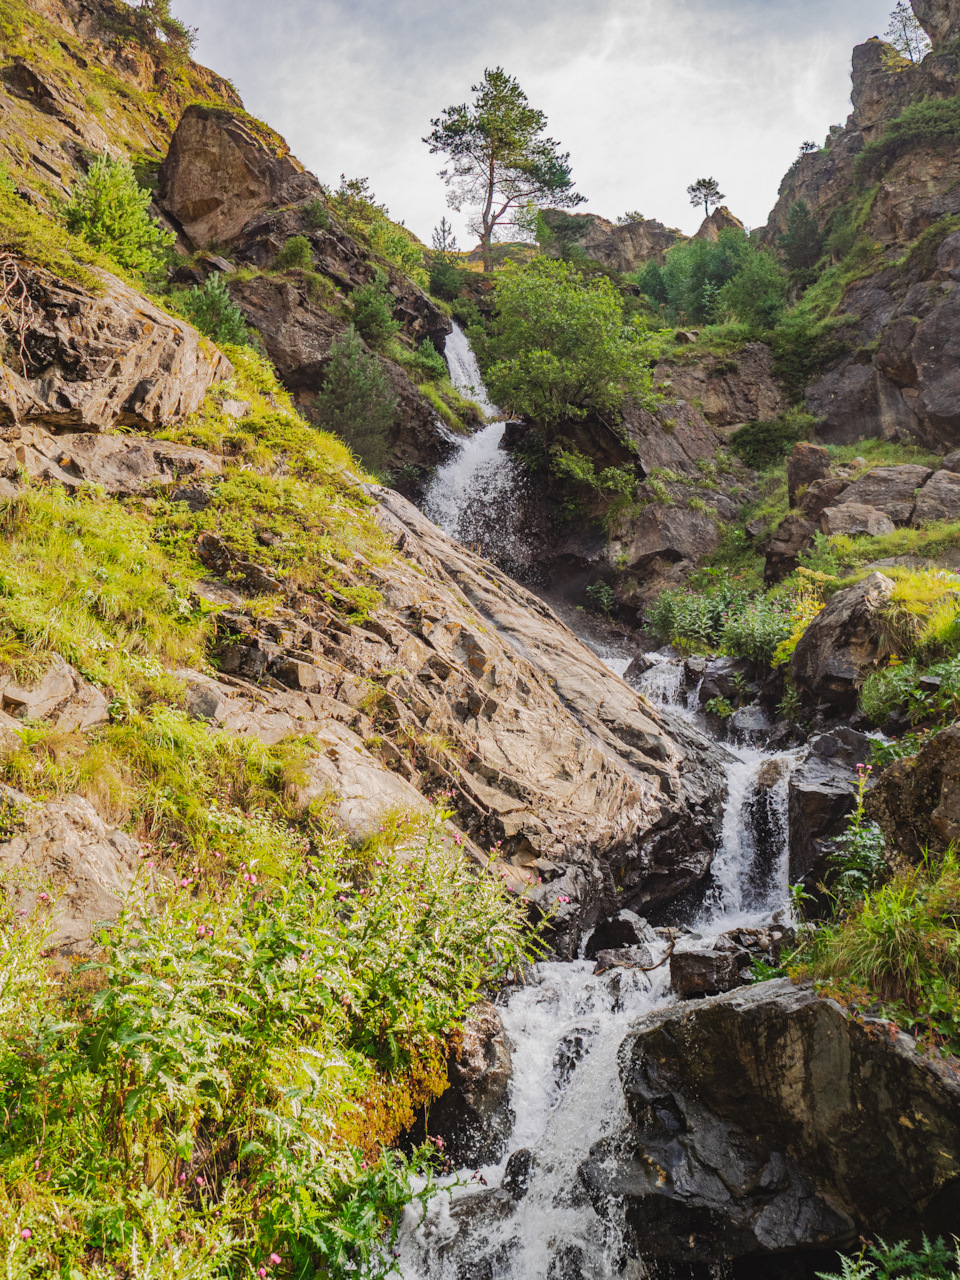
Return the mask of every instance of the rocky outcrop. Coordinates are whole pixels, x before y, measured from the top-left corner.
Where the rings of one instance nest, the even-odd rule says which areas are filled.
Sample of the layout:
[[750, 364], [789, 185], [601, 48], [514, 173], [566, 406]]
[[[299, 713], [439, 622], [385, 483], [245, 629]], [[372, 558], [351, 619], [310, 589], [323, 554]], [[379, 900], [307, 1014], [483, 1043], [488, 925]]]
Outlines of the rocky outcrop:
[[167, 214], [174, 218], [191, 243], [197, 248], [229, 244], [260, 211], [321, 196], [320, 183], [289, 154], [284, 142], [242, 111], [194, 103], [185, 110], [160, 171], [159, 201]]
[[163, 312], [148, 299], [106, 272], [95, 272], [103, 291], [98, 293], [22, 261], [17, 267], [25, 292], [12, 323], [23, 339], [11, 342], [0, 386], [0, 427], [35, 422], [56, 431], [106, 431], [119, 426], [148, 431], [174, 424], [199, 408], [210, 385], [233, 374], [229, 362], [189, 325]]
[[732, 357], [700, 359], [694, 362], [661, 362], [655, 369], [655, 384], [689, 404], [698, 404], [704, 417], [713, 427], [726, 428], [748, 422], [774, 419], [787, 408], [787, 401], [773, 374], [771, 349], [763, 343], [748, 343]]
[[960, 3], [956, 0], [911, 0], [914, 12], [921, 25], [930, 37], [935, 49], [960, 36]]
[[156, 486], [173, 489], [184, 482], [196, 482], [222, 473], [222, 460], [204, 451], [165, 441], [155, 441], [140, 437], [72, 433], [58, 436], [30, 426], [7, 432], [15, 438], [0, 441], [0, 475], [10, 491], [16, 488], [24, 474], [31, 480], [59, 484], [71, 493], [93, 484], [113, 496], [127, 496], [142, 493]]
[[960, 474], [945, 469], [933, 474], [917, 495], [915, 504], [910, 519], [911, 525], [920, 526], [937, 521], [954, 521], [960, 518]]
[[859, 1233], [893, 1233], [921, 1220], [924, 1206], [938, 1194], [960, 1209], [960, 1091], [954, 1063], [918, 1053], [914, 1040], [888, 1024], [856, 1018], [835, 1002], [781, 979], [654, 1014], [642, 1020], [620, 1050], [620, 1074], [633, 1126], [616, 1152], [595, 1150], [580, 1172], [594, 1198], [621, 1196], [635, 1248], [651, 1261], [711, 1265], [755, 1254], [852, 1245]]
[[[160, 205], [181, 227], [191, 246], [201, 247], [214, 240], [223, 257], [219, 271], [234, 265], [267, 272], [288, 240], [297, 235], [308, 240], [314, 269], [231, 278], [234, 273], [225, 270], [232, 299], [261, 337], [266, 350], [302, 412], [309, 418], [324, 380], [331, 344], [344, 332], [351, 318], [349, 295], [382, 273], [393, 301], [393, 315], [412, 344], [429, 339], [441, 351], [451, 322], [411, 279], [350, 237], [324, 202], [321, 184], [285, 151], [285, 145], [262, 126], [239, 113], [199, 105], [185, 112], [161, 171]], [[382, 360], [398, 404], [391, 439], [390, 466], [433, 467], [449, 449], [448, 434], [433, 408], [398, 364]]]
[[545, 246], [547, 252], [558, 255], [563, 248], [575, 246], [588, 258], [614, 271], [628, 273], [650, 261], [663, 262], [667, 250], [685, 238], [680, 232], [665, 227], [662, 223], [649, 219], [616, 225], [594, 214], [572, 214], [558, 210], [546, 210], [543, 214], [545, 224], [556, 238], [556, 245]]
[[725, 206], [720, 206], [706, 217], [693, 238], [716, 242], [719, 238], [720, 233], [725, 230], [733, 230], [744, 231], [744, 224]]
[[837, 500], [837, 505], [855, 504], [876, 509], [885, 513], [894, 524], [904, 525], [910, 521], [915, 506], [917, 493], [933, 474], [929, 468], [912, 465], [895, 466], [875, 468], [849, 486]]
[[822, 511], [819, 522], [821, 531], [827, 536], [846, 535], [854, 537], [863, 535], [870, 536], [879, 536], [895, 532], [895, 524], [884, 512], [872, 506], [849, 502], [842, 505], [829, 506]]
[[0, 867], [16, 898], [17, 908], [29, 916], [36, 913], [47, 920], [50, 930], [49, 947], [63, 957], [87, 951], [100, 926], [114, 922], [139, 881], [145, 888], [147, 872], [139, 865], [139, 845], [123, 832], [109, 829], [86, 799], [75, 795], [39, 804], [5, 788], [5, 827], [12, 823], [18, 830], [0, 845]]
[[924, 740], [916, 756], [896, 761], [883, 772], [867, 799], [866, 812], [869, 819], [878, 823], [892, 847], [912, 861], [919, 861], [925, 851], [942, 852], [952, 843], [960, 842], [960, 724], [952, 726]]
[[780, 523], [765, 548], [765, 580], [769, 585], [779, 582], [798, 567], [801, 556], [813, 546], [817, 530], [815, 525], [798, 512], [792, 512]]
[[893, 650], [880, 625], [879, 613], [893, 591], [894, 583], [882, 574], [875, 571], [856, 584], [836, 593], [810, 624], [797, 645], [790, 663], [790, 673], [797, 685], [808, 698], [841, 707], [851, 707], [855, 704], [859, 688], [871, 670]]
[[83, 679], [78, 672], [57, 654], [53, 654], [50, 665], [41, 677], [34, 681], [17, 681], [9, 674], [0, 675], [0, 706], [6, 713], [19, 719], [48, 720], [59, 730], [68, 732], [92, 729], [109, 721], [108, 701], [100, 690]]
[[831, 473], [829, 454], [825, 448], [808, 442], [799, 442], [794, 447], [787, 461], [788, 500], [791, 507], [795, 507], [801, 494], [805, 494], [812, 484], [829, 479]]
[[817, 894], [819, 885], [829, 879], [829, 857], [834, 848], [832, 841], [845, 832], [849, 816], [856, 806], [857, 766], [865, 764], [870, 752], [871, 740], [846, 726], [832, 732], [820, 735], [811, 740], [808, 757], [791, 771], [788, 787], [789, 878], [790, 884], [803, 883], [808, 893]]

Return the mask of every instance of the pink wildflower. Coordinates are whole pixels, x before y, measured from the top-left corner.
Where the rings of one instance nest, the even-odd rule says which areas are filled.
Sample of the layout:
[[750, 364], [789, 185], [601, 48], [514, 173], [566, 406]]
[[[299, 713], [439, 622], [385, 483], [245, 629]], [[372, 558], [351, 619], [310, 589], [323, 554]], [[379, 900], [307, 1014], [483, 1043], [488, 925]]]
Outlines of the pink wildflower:
[[270, 1254], [270, 1262], [274, 1265], [279, 1265], [282, 1261], [281, 1256], [275, 1253]]
[[22, 1240], [27, 1240], [32, 1238], [32, 1232], [29, 1228], [25, 1228], [20, 1232]]

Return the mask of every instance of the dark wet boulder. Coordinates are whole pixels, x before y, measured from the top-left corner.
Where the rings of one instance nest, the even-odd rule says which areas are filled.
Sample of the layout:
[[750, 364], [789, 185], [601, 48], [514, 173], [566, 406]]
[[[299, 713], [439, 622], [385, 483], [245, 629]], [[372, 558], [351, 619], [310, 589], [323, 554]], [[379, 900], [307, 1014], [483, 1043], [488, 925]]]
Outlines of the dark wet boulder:
[[722, 936], [705, 940], [685, 939], [678, 942], [670, 958], [670, 979], [672, 988], [681, 1000], [727, 992], [743, 984], [744, 980], [739, 971], [748, 958], [727, 936]]
[[960, 1086], [955, 1063], [921, 1054], [912, 1038], [890, 1025], [856, 1018], [838, 1004], [782, 979], [652, 1014], [641, 1020], [620, 1048], [620, 1074], [632, 1124], [617, 1156], [604, 1168], [592, 1161], [594, 1191], [622, 1197], [634, 1246], [650, 1261], [713, 1265], [752, 1255], [854, 1245], [858, 1234], [890, 1233], [927, 1225], [927, 1206], [935, 1197], [960, 1213]]
[[509, 1089], [512, 1067], [511, 1050], [499, 1014], [492, 1004], [484, 1002], [474, 1007], [463, 1028], [461, 1040], [449, 1062], [449, 1087], [429, 1110], [428, 1134], [443, 1141], [443, 1150], [456, 1167], [494, 1163], [500, 1159], [514, 1122], [514, 1115], [509, 1105]]
[[601, 922], [593, 931], [584, 949], [584, 954], [587, 959], [596, 959], [599, 952], [627, 948], [650, 943], [655, 941], [656, 935], [645, 920], [632, 911], [624, 910], [616, 915]]

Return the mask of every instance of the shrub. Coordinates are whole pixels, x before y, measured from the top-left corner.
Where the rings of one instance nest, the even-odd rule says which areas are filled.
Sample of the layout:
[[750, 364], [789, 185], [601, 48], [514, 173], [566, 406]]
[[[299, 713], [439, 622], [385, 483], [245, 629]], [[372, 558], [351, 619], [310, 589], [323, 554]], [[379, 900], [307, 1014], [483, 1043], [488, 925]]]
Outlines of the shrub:
[[435, 297], [451, 302], [459, 298], [465, 283], [468, 283], [471, 273], [456, 267], [446, 254], [435, 253], [431, 258], [429, 276], [429, 290]]
[[549, 428], [567, 420], [583, 418], [590, 412], [618, 412], [629, 393], [653, 405], [651, 363], [660, 348], [657, 337], [635, 327], [625, 328], [621, 296], [613, 283], [603, 276], [587, 279], [567, 262], [538, 258], [524, 267], [509, 262], [497, 275], [497, 312], [481, 348], [491, 398], [507, 411]]
[[663, 270], [657, 260], [650, 260], [643, 269], [632, 274], [629, 278], [633, 280], [647, 298], [656, 305], [665, 304], [670, 300], [664, 279]]
[[777, 324], [771, 344], [774, 356], [774, 373], [783, 385], [791, 403], [802, 404], [806, 388], [823, 370], [849, 352], [851, 344], [843, 339], [843, 330], [850, 325], [850, 317], [837, 317], [820, 320], [802, 311], [794, 311], [783, 316]]
[[[342, 840], [316, 830], [309, 841], [289, 831], [282, 879], [266, 880], [251, 860], [240, 873], [198, 885], [187, 864], [182, 887], [138, 913], [139, 896], [103, 938], [97, 960], [79, 982], [53, 983], [40, 955], [41, 930], [17, 921], [13, 886], [5, 882], [0, 903], [0, 1044], [5, 1122], [0, 1183], [0, 1239], [10, 1275], [100, 1274], [186, 1276], [251, 1275], [274, 1251], [286, 1274], [315, 1274], [319, 1258], [329, 1280], [383, 1276], [405, 1204], [418, 1196], [411, 1175], [430, 1172], [422, 1151], [411, 1160], [381, 1150], [446, 1083], [441, 1037], [459, 1023], [481, 986], [525, 962], [522, 911], [492, 873], [475, 874], [439, 824], [388, 821], [386, 835], [359, 855]], [[241, 857], [246, 815], [223, 812]], [[137, 1264], [170, 1251], [180, 1264], [162, 1272]], [[28, 1219], [30, 1262], [11, 1270]]]
[[[703, 323], [716, 319], [715, 309], [720, 292], [742, 269], [751, 251], [745, 232], [730, 228], [722, 230], [717, 241], [693, 240], [676, 245], [668, 251], [661, 273], [662, 287], [665, 292], [668, 309], [674, 322]], [[656, 283], [651, 273], [650, 284]]]
[[314, 266], [313, 251], [309, 240], [305, 236], [297, 235], [287, 239], [274, 261], [274, 268], [278, 270], [298, 269], [305, 270], [312, 270]]
[[787, 277], [776, 258], [769, 250], [751, 247], [735, 276], [720, 288], [716, 296], [715, 311], [724, 314], [731, 314], [738, 320], [763, 331], [772, 328], [784, 310], [787, 291]]
[[796, 443], [808, 439], [816, 420], [800, 413], [788, 413], [775, 420], [751, 423], [738, 429], [731, 438], [730, 448], [747, 465], [757, 470], [765, 470], [780, 463]]
[[889, 124], [880, 138], [868, 144], [857, 158], [855, 169], [858, 179], [865, 185], [878, 180], [900, 157], [924, 148], [944, 148], [955, 149], [960, 143], [960, 99], [954, 98], [942, 99], [933, 98], [909, 104], [900, 115]]
[[441, 381], [449, 377], [449, 371], [444, 357], [438, 352], [431, 339], [427, 337], [415, 352], [416, 366], [430, 381]]
[[304, 212], [305, 219], [309, 227], [318, 230], [329, 230], [330, 224], [330, 216], [326, 203], [321, 197], [317, 197], [307, 205]]
[[150, 192], [140, 189], [130, 163], [104, 155], [94, 161], [63, 208], [63, 217], [68, 229], [107, 254], [123, 268], [133, 272], [144, 273], [159, 270], [163, 264], [166, 252], [175, 242], [176, 237], [156, 224], [147, 213], [151, 200]]
[[740, 609], [730, 609], [723, 621], [720, 642], [724, 650], [736, 656], [746, 658], [765, 666], [771, 666], [778, 649], [790, 635], [793, 627], [791, 603], [789, 599], [757, 596]]
[[882, 626], [896, 653], [902, 657], [914, 656], [928, 660], [956, 652], [960, 644], [960, 580], [951, 572], [935, 569], [910, 570], [895, 568], [890, 572], [895, 581], [893, 591], [881, 614]]
[[174, 295], [176, 306], [195, 326], [202, 333], [219, 345], [225, 344], [244, 345], [249, 341], [250, 334], [243, 314], [232, 301], [223, 276], [218, 273], [212, 273], [201, 287], [194, 286], [190, 291]]
[[316, 417], [318, 424], [334, 432], [350, 446], [368, 469], [376, 471], [384, 468], [389, 450], [388, 434], [395, 418], [396, 400], [391, 391], [388, 377], [378, 359], [366, 351], [355, 329], [351, 326], [332, 346], [325, 379], [316, 402]]
[[384, 272], [377, 270], [373, 281], [354, 290], [351, 299], [353, 310], [353, 323], [360, 336], [372, 346], [383, 347], [402, 327], [400, 323], [394, 320], [392, 298], [387, 287], [387, 278]]
[[846, 831], [835, 840], [835, 852], [829, 857], [829, 864], [834, 877], [831, 888], [840, 904], [848, 907], [875, 890], [889, 877], [890, 871], [885, 855], [885, 839], [877, 824], [866, 820], [864, 801], [873, 767], [860, 764], [858, 768], [856, 808], [848, 820]]
[[824, 252], [824, 237], [818, 226], [817, 221], [805, 201], [799, 200], [791, 207], [788, 217], [786, 230], [777, 237], [777, 245], [788, 268], [795, 273], [809, 271], [814, 268]]
[[840, 923], [824, 926], [808, 941], [800, 959], [800, 972], [830, 982], [842, 992], [863, 993], [881, 1002], [886, 1016], [956, 1053], [960, 1050], [960, 873], [957, 851], [952, 846], [940, 860], [928, 854], [919, 867], [904, 870], [876, 891], [864, 893], [862, 902]]

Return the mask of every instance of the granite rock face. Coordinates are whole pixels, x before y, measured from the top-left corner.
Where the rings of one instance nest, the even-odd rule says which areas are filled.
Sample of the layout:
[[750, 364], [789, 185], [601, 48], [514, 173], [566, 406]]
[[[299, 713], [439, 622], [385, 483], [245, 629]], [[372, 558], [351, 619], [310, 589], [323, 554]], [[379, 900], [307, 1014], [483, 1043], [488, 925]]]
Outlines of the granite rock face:
[[143, 876], [138, 859], [139, 845], [123, 832], [109, 829], [86, 799], [75, 795], [42, 804], [26, 801], [18, 805], [16, 792], [5, 797], [13, 805], [20, 830], [0, 845], [0, 868], [16, 890], [18, 906], [29, 915], [37, 912], [48, 917], [51, 929], [50, 948], [65, 957], [88, 951], [99, 925], [113, 922]]
[[103, 432], [120, 426], [149, 432], [178, 422], [199, 408], [209, 387], [233, 373], [229, 361], [188, 324], [169, 315], [121, 281], [105, 272], [94, 273], [103, 285], [101, 294], [61, 278], [23, 261], [17, 266], [25, 287], [22, 317], [24, 324], [22, 347], [11, 342], [0, 382], [0, 427], [35, 423], [51, 430]]

